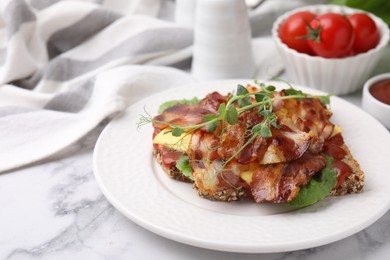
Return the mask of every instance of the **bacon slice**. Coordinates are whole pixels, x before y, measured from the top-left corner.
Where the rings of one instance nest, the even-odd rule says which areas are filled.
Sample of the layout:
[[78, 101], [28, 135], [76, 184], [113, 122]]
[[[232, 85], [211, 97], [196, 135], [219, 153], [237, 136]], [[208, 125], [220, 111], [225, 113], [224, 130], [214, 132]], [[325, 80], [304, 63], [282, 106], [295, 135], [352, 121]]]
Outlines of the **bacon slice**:
[[306, 152], [301, 158], [292, 162], [260, 166], [255, 172], [252, 177], [251, 188], [252, 194], [256, 202], [258, 203], [266, 201], [277, 203], [282, 203], [290, 201], [298, 195], [301, 186], [307, 184], [311, 177], [326, 166], [326, 159], [320, 155], [314, 155]]
[[[203, 117], [208, 114], [217, 114], [218, 109], [220, 104], [227, 102], [227, 96], [222, 95], [217, 92], [213, 92], [205, 97], [199, 104], [191, 105], [182, 104], [178, 104], [166, 109], [163, 113], [155, 117], [154, 120], [173, 124], [180, 126], [188, 126], [203, 123]], [[153, 127], [155, 128], [155, 132], [159, 132], [163, 129], [167, 127], [167, 125], [154, 122]]]
[[303, 132], [274, 131], [278, 133], [273, 134], [272, 140], [259, 164], [272, 164], [284, 162], [288, 162], [300, 158], [306, 151], [309, 147], [310, 143], [310, 135], [304, 132]]
[[317, 99], [307, 98], [300, 101], [292, 99], [283, 100], [283, 106], [280, 106], [275, 112], [282, 124], [296, 132], [299, 130], [308, 133], [310, 137], [310, 144], [308, 148], [311, 153], [318, 153], [322, 151], [325, 140], [330, 137], [334, 129], [334, 125], [328, 120], [333, 114]]

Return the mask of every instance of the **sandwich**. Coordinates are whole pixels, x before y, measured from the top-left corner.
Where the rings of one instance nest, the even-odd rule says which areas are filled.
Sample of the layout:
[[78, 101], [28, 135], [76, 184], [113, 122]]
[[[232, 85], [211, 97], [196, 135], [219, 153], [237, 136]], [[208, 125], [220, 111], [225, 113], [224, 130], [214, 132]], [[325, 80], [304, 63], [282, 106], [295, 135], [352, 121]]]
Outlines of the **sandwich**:
[[237, 201], [248, 199], [261, 203], [287, 204], [298, 207], [311, 205], [330, 195], [341, 195], [362, 192], [364, 185], [364, 173], [344, 141], [341, 128], [330, 121], [332, 113], [328, 108], [330, 96], [312, 96], [290, 86], [278, 91], [274, 86], [256, 82], [257, 86], [249, 85], [238, 85], [236, 90], [225, 95], [213, 91], [202, 99], [171, 101], [162, 105], [160, 113], [154, 117], [142, 117], [142, 122], [151, 122], [154, 128], [153, 139], [153, 153], [157, 161], [171, 178], [190, 183], [200, 196], [214, 201]]

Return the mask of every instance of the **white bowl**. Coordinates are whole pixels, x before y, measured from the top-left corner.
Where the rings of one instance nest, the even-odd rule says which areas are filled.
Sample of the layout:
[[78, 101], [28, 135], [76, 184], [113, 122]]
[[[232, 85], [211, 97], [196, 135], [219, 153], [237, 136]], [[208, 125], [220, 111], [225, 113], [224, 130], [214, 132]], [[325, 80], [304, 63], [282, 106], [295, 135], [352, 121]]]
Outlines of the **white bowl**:
[[375, 22], [380, 33], [380, 41], [376, 47], [364, 53], [349, 57], [341, 58], [326, 58], [300, 53], [290, 48], [280, 40], [278, 31], [281, 24], [285, 19], [294, 13], [305, 10], [310, 11], [316, 14], [323, 14], [329, 12], [345, 14], [363, 13], [363, 11], [343, 6], [333, 5], [312, 5], [292, 10], [284, 14], [277, 19], [273, 25], [272, 31], [272, 35], [285, 66], [287, 76], [291, 82], [317, 89], [336, 95], [345, 95], [357, 91], [369, 77], [379, 60], [389, 40], [389, 29], [387, 25], [383, 20], [372, 14], [366, 12]]
[[390, 79], [390, 73], [385, 73], [376, 76], [370, 79], [364, 84], [363, 91], [362, 106], [364, 110], [365, 110], [377, 119], [386, 127], [390, 130], [390, 105], [388, 105], [378, 100], [371, 94], [370, 89], [375, 83], [385, 79]]

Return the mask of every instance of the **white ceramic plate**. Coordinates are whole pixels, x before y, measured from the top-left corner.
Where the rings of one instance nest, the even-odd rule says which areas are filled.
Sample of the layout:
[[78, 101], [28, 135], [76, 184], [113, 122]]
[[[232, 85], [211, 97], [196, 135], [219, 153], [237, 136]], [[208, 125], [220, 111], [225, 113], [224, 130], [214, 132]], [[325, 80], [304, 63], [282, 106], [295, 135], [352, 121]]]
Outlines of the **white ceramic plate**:
[[[152, 126], [148, 125], [137, 131], [137, 122], [141, 114], [145, 114], [144, 108], [154, 116], [161, 102], [174, 99], [191, 98], [195, 96], [202, 97], [213, 90], [226, 93], [235, 89], [238, 82], [244, 84], [249, 80], [198, 83], [162, 92], [141, 101], [128, 108], [126, 112], [111, 122], [105, 129], [98, 140], [94, 153], [94, 172], [99, 186], [106, 197], [120, 212], [139, 225], [164, 237], [190, 245], [217, 250], [237, 252], [278, 252], [295, 250], [313, 247], [333, 242], [351, 235], [365, 228], [377, 220], [390, 208], [390, 175], [388, 171], [388, 161], [390, 157], [390, 134], [386, 129], [368, 114], [351, 104], [336, 97], [332, 97], [333, 122], [344, 128], [344, 139], [366, 174], [366, 184], [364, 192], [360, 194], [328, 198], [312, 206], [294, 211], [276, 205], [260, 204], [249, 202], [228, 203], [208, 201], [197, 196], [191, 185], [169, 179], [155, 162], [152, 153]], [[322, 93], [311, 89], [300, 88], [305, 91], [314, 94]], [[286, 87], [283, 83], [273, 83], [277, 86]]]

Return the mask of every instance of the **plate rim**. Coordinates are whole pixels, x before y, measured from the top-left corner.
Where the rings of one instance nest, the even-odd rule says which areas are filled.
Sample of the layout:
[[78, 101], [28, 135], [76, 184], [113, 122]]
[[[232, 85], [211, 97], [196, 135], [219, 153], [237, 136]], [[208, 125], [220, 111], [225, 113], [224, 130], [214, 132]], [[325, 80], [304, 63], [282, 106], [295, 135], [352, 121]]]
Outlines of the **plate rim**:
[[[264, 246], [256, 244], [252, 245], [241, 246], [223, 243], [215, 243], [211, 244], [207, 241], [189, 237], [178, 233], [173, 232], [167, 228], [159, 227], [147, 222], [128, 211], [124, 205], [117, 201], [105, 185], [99, 174], [99, 168], [96, 158], [101, 145], [101, 141], [112, 126], [116, 122], [117, 118], [126, 117], [126, 112], [119, 115], [108, 124], [103, 130], [96, 143], [93, 154], [93, 163], [94, 175], [99, 187], [106, 198], [112, 205], [129, 219], [146, 229], [161, 236], [181, 243], [204, 248], [232, 252], [260, 253], [283, 252], [304, 249], [323, 245], [334, 242], [352, 235], [364, 229], [376, 221], [387, 212], [390, 207], [390, 200], [387, 201], [387, 205], [383, 207], [381, 211], [377, 211], [375, 216], [368, 219], [365, 223], [343, 232], [329, 236], [326, 239], [308, 240], [307, 244], [302, 244], [302, 242], [294, 243], [290, 242], [288, 248], [280, 249], [281, 245], [266, 245]], [[253, 79], [232, 79], [228, 80], [209, 81], [189, 83], [178, 87], [155, 93], [146, 98], [139, 101], [128, 107], [126, 111], [141, 104], [146, 104], [145, 100], [151, 100], [158, 96], [186, 87], [194, 87], [207, 84], [224, 84], [229, 85], [236, 84], [240, 82], [253, 82]], [[321, 91], [294, 84], [298, 88], [321, 94], [327, 94]], [[333, 97], [346, 104], [355, 106], [360, 111], [371, 117], [369, 114], [357, 106], [346, 101], [338, 97]], [[273, 82], [267, 79], [265, 82]]]

